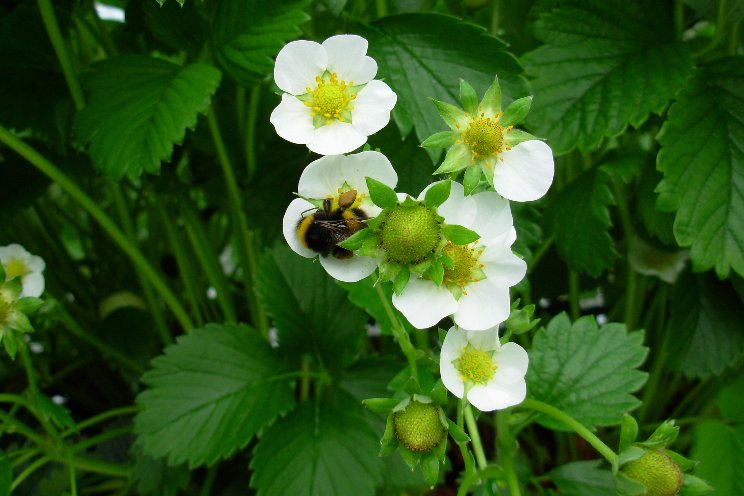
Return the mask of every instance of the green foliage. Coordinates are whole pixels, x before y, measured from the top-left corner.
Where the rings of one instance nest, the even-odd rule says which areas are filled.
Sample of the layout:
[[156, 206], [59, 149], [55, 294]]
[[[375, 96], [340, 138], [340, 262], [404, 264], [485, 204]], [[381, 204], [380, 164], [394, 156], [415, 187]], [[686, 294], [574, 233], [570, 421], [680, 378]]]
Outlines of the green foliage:
[[198, 114], [207, 110], [211, 97], [219, 86], [220, 72], [204, 62], [180, 66], [165, 60], [144, 56], [126, 56], [99, 63], [84, 81], [89, 93], [89, 105], [78, 114], [75, 129], [82, 144], [90, 145], [89, 152], [95, 165], [105, 174], [119, 180], [125, 175], [135, 179], [144, 172], [157, 173], [163, 160], [170, 160], [174, 144], [182, 143], [187, 129], [195, 127]]
[[140, 449], [136, 449], [134, 454], [135, 460], [131, 475], [132, 480], [136, 483], [137, 489], [142, 496], [176, 496], [180, 490], [184, 489], [190, 480], [190, 472], [188, 468], [185, 464], [174, 466], [169, 466], [165, 458], [153, 458], [143, 454]]
[[695, 473], [710, 483], [716, 490], [716, 494], [740, 494], [744, 493], [744, 433], [744, 425], [729, 425], [718, 420], [704, 420], [694, 427], [695, 444], [691, 456], [701, 462]]
[[153, 361], [153, 368], [141, 378], [148, 387], [136, 400], [142, 409], [135, 419], [135, 430], [145, 454], [155, 458], [166, 457], [171, 465], [187, 462], [190, 467], [213, 463], [219, 459], [227, 457], [247, 444], [254, 434], [293, 404], [292, 380], [284, 375], [287, 370], [286, 365], [274, 355], [267, 343], [260, 338], [255, 330], [245, 325], [225, 324], [210, 324], [179, 339], [177, 344], [166, 349], [165, 353]]
[[616, 496], [614, 480], [610, 471], [599, 468], [600, 462], [596, 461], [586, 461], [572, 462], [564, 465], [553, 470], [548, 474], [551, 480], [553, 481], [563, 494], [574, 496]]
[[335, 394], [335, 404], [311, 401], [301, 404], [285, 418], [276, 423], [263, 434], [255, 449], [251, 467], [254, 473], [250, 484], [257, 489], [260, 496], [279, 496], [287, 494], [305, 494], [309, 496], [344, 496], [350, 494], [362, 496], [375, 494], [375, 488], [382, 480], [382, 463], [377, 454], [379, 444], [377, 436], [364, 420], [361, 406], [341, 394]]
[[536, 25], [537, 36], [547, 43], [522, 58], [529, 73], [537, 76], [533, 82], [534, 102], [526, 124], [539, 136], [546, 137], [556, 155], [577, 147], [584, 152], [597, 145], [602, 138], [618, 135], [629, 124], [638, 127], [648, 118], [650, 112], [660, 112], [684, 82], [690, 70], [690, 58], [683, 43], [675, 40], [671, 13], [663, 3], [634, 0], [590, 1], [573, 0], [561, 3], [560, 7], [542, 15]]
[[[647, 374], [636, 369], [644, 362], [648, 349], [642, 345], [643, 332], [627, 332], [624, 325], [613, 323], [598, 327], [593, 317], [586, 316], [572, 323], [565, 314], [560, 314], [551, 320], [547, 327], [538, 331], [534, 338], [527, 377], [528, 391], [532, 397], [561, 409], [589, 428], [602, 425], [614, 425], [620, 423], [624, 413], [637, 407], [640, 403], [631, 393], [639, 389], [646, 380]], [[559, 430], [566, 429], [565, 425], [543, 415], [538, 421], [549, 428]]]
[[11, 493], [11, 484], [13, 479], [13, 475], [11, 462], [3, 452], [0, 456], [0, 496], [9, 496]]
[[658, 169], [664, 173], [664, 179], [659, 185], [659, 207], [665, 210], [675, 210], [674, 233], [677, 242], [684, 247], [690, 247], [691, 256], [696, 272], [713, 268], [720, 277], [727, 277], [732, 269], [740, 275], [744, 275], [744, 237], [741, 220], [744, 216], [744, 124], [741, 113], [744, 102], [744, 57], [730, 57], [702, 67], [680, 94], [677, 102], [669, 109], [669, 116], [658, 138], [662, 147], [658, 157]]

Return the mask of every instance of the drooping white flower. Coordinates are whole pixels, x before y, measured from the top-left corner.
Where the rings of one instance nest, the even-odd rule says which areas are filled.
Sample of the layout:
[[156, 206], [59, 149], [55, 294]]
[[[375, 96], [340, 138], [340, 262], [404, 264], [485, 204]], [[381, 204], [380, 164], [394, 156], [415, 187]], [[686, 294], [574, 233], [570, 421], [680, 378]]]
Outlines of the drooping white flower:
[[333, 155], [351, 152], [366, 142], [368, 136], [380, 130], [389, 122], [390, 113], [398, 98], [385, 82], [373, 79], [377, 71], [377, 63], [366, 55], [368, 43], [364, 38], [354, 35], [338, 35], [329, 38], [321, 44], [304, 40], [290, 42], [279, 53], [276, 60], [274, 75], [277, 86], [284, 92], [281, 102], [272, 113], [270, 119], [280, 137], [294, 143], [307, 145], [311, 151], [324, 155]]
[[524, 377], [527, 371], [529, 359], [526, 351], [519, 345], [511, 342], [500, 345], [497, 327], [480, 332], [466, 331], [453, 326], [448, 332], [443, 343], [440, 358], [440, 374], [444, 385], [455, 396], [462, 398], [467, 388], [467, 400], [482, 412], [502, 409], [521, 403], [526, 395], [526, 383]]
[[478, 233], [481, 237], [476, 242], [465, 245], [457, 245], [450, 243], [443, 248], [455, 265], [451, 268], [445, 268], [443, 284], [438, 285], [430, 279], [412, 278], [400, 295], [393, 295], [393, 305], [416, 327], [422, 329], [433, 326], [443, 318], [452, 315], [456, 324], [464, 329], [480, 331], [494, 327], [508, 318], [510, 311], [509, 288], [521, 281], [526, 272], [526, 263], [511, 251], [516, 235], [508, 202], [495, 192], [484, 192], [466, 198], [461, 184], [452, 182], [450, 197], [437, 209], [447, 224], [461, 225]]
[[[383, 154], [372, 150], [347, 156], [339, 155], [322, 157], [308, 165], [302, 173], [298, 187], [299, 198], [292, 201], [286, 210], [283, 220], [283, 234], [291, 249], [303, 257], [312, 258], [320, 255], [320, 263], [329, 274], [336, 279], [347, 282], [356, 282], [371, 274], [377, 266], [378, 259], [356, 255], [318, 240], [308, 236], [312, 224], [316, 231], [340, 242], [361, 227], [360, 220], [377, 216], [381, 209], [371, 202], [365, 177], [371, 177], [393, 188], [397, 183], [397, 175], [391, 163]], [[319, 247], [329, 247], [323, 254]]]
[[45, 269], [45, 263], [43, 259], [28, 252], [25, 248], [18, 244], [12, 244], [0, 248], [0, 261], [3, 265], [6, 273], [6, 279], [9, 280], [19, 277], [23, 288], [20, 297], [40, 297], [44, 291], [45, 283], [43, 272]]

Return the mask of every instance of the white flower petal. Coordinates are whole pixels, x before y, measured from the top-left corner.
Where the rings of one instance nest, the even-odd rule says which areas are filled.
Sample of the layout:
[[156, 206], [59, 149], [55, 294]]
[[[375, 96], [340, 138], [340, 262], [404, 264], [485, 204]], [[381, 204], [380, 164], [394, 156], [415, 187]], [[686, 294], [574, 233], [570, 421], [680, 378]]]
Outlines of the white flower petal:
[[302, 256], [308, 258], [314, 258], [318, 253], [306, 247], [301, 241], [297, 235], [297, 226], [304, 214], [306, 216], [312, 213], [316, 208], [304, 199], [298, 198], [290, 203], [284, 215], [283, 222], [283, 232], [285, 239], [293, 251]]
[[336, 121], [328, 125], [324, 125], [316, 129], [313, 134], [312, 138], [307, 144], [309, 149], [314, 152], [323, 155], [337, 155], [351, 152], [364, 144], [367, 140], [367, 136], [358, 132], [351, 124]]
[[526, 383], [523, 381], [506, 385], [495, 382], [490, 382], [485, 385], [478, 385], [472, 388], [468, 394], [468, 399], [470, 403], [481, 411], [490, 411], [503, 409], [521, 403], [524, 399], [526, 395]]
[[318, 199], [338, 195], [338, 190], [345, 182], [360, 194], [369, 195], [365, 177], [371, 177], [393, 188], [397, 185], [397, 175], [390, 161], [381, 153], [374, 151], [367, 151], [347, 156], [341, 155], [325, 156], [309, 164], [303, 172], [299, 180], [298, 191], [301, 196]]
[[494, 171], [494, 186], [497, 192], [506, 198], [513, 201], [530, 201], [539, 199], [547, 192], [552, 182], [554, 173], [554, 164], [552, 152], [549, 146], [540, 140], [532, 140], [521, 143], [510, 150], [502, 152], [500, 156], [503, 160], [498, 160]]
[[329, 275], [335, 279], [345, 282], [356, 282], [372, 274], [378, 265], [379, 260], [374, 258], [359, 256], [353, 256], [347, 259], [339, 259], [330, 255], [326, 257], [320, 256], [320, 263]]
[[453, 327], [447, 333], [444, 340], [440, 354], [440, 375], [444, 385], [451, 393], [462, 399], [464, 392], [464, 383], [460, 374], [457, 370], [452, 362], [460, 357], [464, 348], [467, 346], [468, 342], [465, 332]]
[[281, 90], [294, 95], [299, 95], [307, 93], [307, 87], [315, 88], [317, 84], [314, 77], [320, 76], [326, 69], [328, 65], [328, 58], [326, 50], [319, 43], [303, 40], [289, 42], [277, 55], [274, 71], [274, 78], [277, 85]]
[[502, 370], [513, 370], [523, 377], [524, 377], [527, 372], [529, 360], [527, 352], [519, 345], [512, 342], [508, 342], [503, 345], [496, 354], [494, 358], [499, 368], [497, 374]]
[[278, 135], [287, 141], [298, 144], [306, 144], [312, 140], [315, 132], [315, 130], [309, 108], [302, 102], [295, 97], [287, 94], [283, 94], [281, 102], [272, 112], [269, 120], [273, 124]]
[[46, 267], [45, 261], [41, 257], [33, 255], [28, 254], [28, 258], [26, 260], [26, 265], [29, 270], [33, 272], [43, 272]]
[[475, 231], [481, 236], [481, 240], [488, 240], [504, 233], [513, 227], [513, 220], [508, 201], [496, 192], [486, 191], [471, 196], [476, 206], [476, 215], [472, 221], [471, 225], [465, 226]]
[[39, 297], [43, 294], [45, 286], [45, 280], [43, 275], [39, 272], [31, 272], [21, 278], [22, 290], [21, 297]]
[[366, 56], [368, 45], [367, 40], [357, 35], [337, 35], [326, 39], [322, 44], [327, 54], [327, 67], [329, 72], [335, 72], [339, 80], [352, 81], [355, 85], [367, 83], [373, 79], [377, 71], [377, 65], [374, 59]]
[[498, 247], [498, 245], [488, 245], [484, 250], [479, 260], [484, 265], [483, 270], [487, 278], [492, 284], [509, 287], [516, 285], [524, 278], [527, 269], [526, 262], [517, 256], [507, 247]]
[[[452, 180], [449, 198], [437, 208], [438, 214], [442, 216], [447, 224], [462, 225], [471, 229], [476, 213], [476, 205], [472, 198], [464, 196], [464, 187], [458, 182]], [[442, 182], [440, 181], [431, 184], [425, 188], [419, 196], [420, 201], [424, 200], [426, 192], [433, 186]]]
[[458, 307], [453, 317], [455, 323], [463, 329], [475, 331], [483, 331], [496, 326], [508, 318], [510, 311], [509, 288], [502, 284], [495, 284], [487, 278], [470, 284], [466, 288], [467, 294], [463, 294], [458, 303]]
[[391, 112], [397, 101], [397, 96], [386, 83], [378, 80], [373, 80], [368, 83], [357, 95], [356, 99], [351, 103], [354, 107], [351, 114], [352, 118], [352, 125], [361, 133], [368, 136], [375, 133], [385, 127], [389, 123]]
[[302, 197], [317, 199], [323, 199], [329, 196], [334, 196], [338, 195], [338, 189], [343, 185], [344, 179], [344, 166], [346, 158], [344, 155], [328, 155], [320, 158], [307, 165], [301, 174], [298, 185], [298, 192]]
[[465, 331], [466, 333], [468, 342], [475, 348], [485, 351], [491, 351], [500, 349], [499, 330], [499, 326], [493, 326], [495, 327], [480, 331]]
[[393, 295], [392, 301], [394, 306], [404, 315], [413, 326], [419, 329], [425, 329], [436, 325], [440, 320], [456, 311], [458, 307], [458, 303], [449, 291], [444, 286], [438, 286], [431, 281], [412, 277], [404, 289], [401, 295]]

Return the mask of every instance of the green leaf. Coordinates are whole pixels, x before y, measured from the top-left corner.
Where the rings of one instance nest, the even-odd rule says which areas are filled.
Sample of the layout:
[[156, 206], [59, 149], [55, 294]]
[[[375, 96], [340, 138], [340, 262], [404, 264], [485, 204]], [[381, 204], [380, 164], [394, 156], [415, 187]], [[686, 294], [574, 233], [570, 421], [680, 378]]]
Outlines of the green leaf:
[[657, 203], [658, 195], [654, 190], [661, 180], [663, 175], [656, 171], [653, 164], [648, 164], [645, 168], [640, 178], [636, 192], [636, 211], [646, 231], [654, 237], [666, 245], [672, 246], [676, 246], [673, 232], [674, 214], [669, 212], [663, 212], [658, 209]]
[[555, 243], [558, 251], [573, 271], [584, 272], [596, 277], [609, 268], [618, 256], [613, 239], [610, 235], [609, 230], [611, 223], [608, 207], [614, 203], [613, 197], [609, 187], [610, 177], [603, 169], [595, 167], [582, 174], [558, 194], [546, 213], [546, 223], [555, 236]]
[[[364, 310], [380, 327], [380, 332], [384, 335], [392, 335], [390, 318], [375, 288], [376, 277], [374, 274], [362, 280], [354, 283], [336, 282], [348, 292], [348, 299], [358, 307]], [[392, 284], [379, 283], [389, 303], [392, 296]], [[406, 325], [406, 321], [400, 312], [393, 308], [394, 313], [400, 322]]]
[[480, 235], [474, 231], [459, 225], [450, 225], [446, 224], [442, 226], [442, 233], [445, 238], [455, 244], [459, 245], [463, 245], [471, 243], [479, 239]]
[[277, 422], [263, 434], [253, 454], [251, 465], [253, 472], [250, 485], [257, 489], [259, 496], [283, 496], [289, 494], [312, 496], [345, 496], [352, 494], [359, 496], [375, 495], [375, 486], [382, 482], [382, 463], [377, 454], [379, 447], [379, 438], [369, 425], [359, 404], [337, 394], [335, 404], [312, 401], [303, 403], [283, 419]]
[[159, 6], [154, 1], [145, 0], [142, 4], [144, 22], [153, 37], [170, 48], [177, 51], [184, 50], [197, 56], [207, 39], [209, 26], [204, 16], [203, 2], [195, 1], [189, 2], [184, 5], [179, 5], [174, 2], [168, 2]]
[[286, 42], [300, 35], [299, 26], [309, 20], [309, 16], [302, 9], [309, 3], [305, 0], [292, 0], [280, 2], [264, 2], [257, 0], [223, 0], [218, 4], [212, 27], [212, 48], [215, 59], [226, 72], [240, 84], [248, 86], [259, 82], [272, 71], [274, 64], [273, 58]]
[[537, 77], [533, 82], [534, 103], [526, 124], [537, 134], [547, 138], [555, 154], [562, 154], [576, 147], [582, 150], [589, 150], [598, 144], [602, 138], [618, 135], [629, 123], [637, 127], [646, 120], [651, 112], [660, 112], [684, 82], [690, 71], [691, 60], [682, 41], [677, 41], [670, 9], [660, 2], [645, 2], [638, 0], [570, 0], [561, 3], [559, 8], [543, 14], [536, 24], [537, 36], [547, 43], [522, 58], [529, 73]]
[[727, 420], [733, 421], [744, 422], [744, 404], [741, 400], [744, 396], [744, 374], [740, 374], [737, 378], [725, 385], [719, 392], [717, 402], [722, 417]]
[[47, 421], [51, 421], [58, 427], [64, 429], [72, 429], [77, 431], [77, 427], [67, 408], [52, 401], [52, 399], [42, 393], [36, 393], [36, 404], [41, 414]]
[[326, 367], [341, 368], [355, 361], [365, 338], [364, 324], [368, 318], [348, 300], [346, 294], [322, 268], [319, 264], [299, 256], [282, 244], [267, 252], [260, 262], [257, 277], [257, 290], [277, 329], [280, 351], [299, 364], [303, 355], [310, 354], [321, 360]]
[[503, 127], [507, 127], [511, 125], [515, 125], [522, 122], [529, 112], [533, 98], [532, 96], [527, 96], [514, 101], [507, 107], [500, 121], [500, 125]]
[[702, 478], [715, 488], [715, 494], [726, 495], [735, 495], [744, 494], [744, 425], [740, 424], [731, 426], [717, 420], [705, 420], [696, 425], [694, 431], [694, 442], [690, 457], [699, 460], [700, 464], [696, 467], [695, 475]]
[[516, 58], [506, 50], [506, 45], [500, 40], [487, 34], [483, 28], [451, 17], [437, 14], [419, 13], [384, 17], [361, 33], [369, 40], [369, 53], [377, 61], [379, 68], [378, 77], [384, 77], [398, 96], [398, 105], [411, 115], [419, 141], [443, 129], [443, 123], [430, 99], [434, 98], [454, 104], [459, 98], [459, 78], [467, 80], [480, 95], [494, 82], [494, 75], [498, 75], [508, 99], [527, 94], [527, 84], [522, 75], [522, 69]]
[[370, 177], [366, 177], [366, 181], [371, 199], [378, 207], [385, 209], [391, 209], [398, 205], [398, 199], [394, 190], [385, 184], [377, 180]]
[[689, 247], [695, 271], [702, 271], [714, 267], [719, 277], [727, 277], [732, 269], [740, 275], [744, 275], [744, 233], [741, 222], [744, 217], [744, 120], [741, 109], [744, 105], [744, 56], [723, 59], [702, 68], [680, 94], [677, 102], [670, 108], [668, 117], [658, 137], [661, 146], [656, 167], [665, 175], [657, 190], [660, 194], [658, 205], [663, 210], [675, 210], [674, 233], [677, 242], [684, 247]]
[[608, 470], [598, 468], [601, 463], [598, 459], [590, 461], [585, 461], [573, 462], [560, 466], [547, 474], [556, 485], [562, 494], [574, 496], [615, 496], [615, 486], [612, 473]]
[[426, 191], [424, 202], [427, 207], [432, 208], [437, 208], [449, 198], [451, 187], [451, 181], [445, 180], [435, 184]]
[[426, 151], [419, 146], [420, 142], [414, 135], [409, 135], [406, 139], [402, 138], [396, 126], [386, 126], [383, 130], [370, 137], [370, 142], [374, 148], [379, 147], [393, 165], [398, 174], [397, 190], [416, 196], [431, 182], [431, 169], [432, 163]]
[[[647, 378], [647, 374], [636, 369], [644, 362], [648, 349], [642, 345], [643, 332], [627, 332], [624, 325], [612, 323], [599, 328], [594, 318], [586, 315], [572, 324], [566, 314], [562, 313], [552, 319], [546, 329], [540, 329], [535, 335], [530, 355], [530, 365], [527, 376], [528, 391], [532, 397], [559, 408], [589, 428], [620, 423], [625, 413], [637, 407], [641, 402], [631, 394], [640, 388]], [[568, 430], [565, 425], [542, 415], [538, 421], [543, 425], [555, 430]]]
[[667, 332], [672, 332], [674, 337], [669, 342], [669, 366], [673, 369], [683, 372], [686, 376], [704, 378], [714, 374], [719, 374], [738, 359], [744, 348], [744, 335], [741, 331], [741, 303], [729, 283], [718, 281], [712, 274], [693, 275], [688, 272], [683, 275], [674, 287], [671, 300], [670, 322]]
[[210, 324], [179, 338], [177, 344], [169, 346], [164, 353], [153, 361], [153, 369], [146, 373], [141, 380], [149, 387], [136, 398], [142, 409], [135, 419], [134, 429], [145, 453], [156, 458], [167, 456], [170, 466], [188, 462], [190, 467], [213, 463], [244, 447], [256, 433], [293, 404], [292, 380], [284, 376], [288, 369], [255, 330], [245, 325], [225, 324]]
[[130, 476], [135, 483], [139, 494], [143, 496], [175, 496], [188, 485], [191, 473], [186, 465], [169, 466], [165, 458], [153, 458], [142, 453], [140, 448], [134, 447], [134, 462]]
[[131, 178], [138, 178], [144, 172], [159, 173], [161, 160], [170, 160], [174, 144], [182, 144], [187, 128], [195, 127], [198, 114], [206, 111], [220, 82], [220, 72], [209, 64], [197, 63], [182, 67], [167, 61], [146, 56], [124, 56], [101, 62], [82, 80], [88, 91], [88, 106], [78, 113], [75, 129], [81, 144], [90, 145], [89, 152], [95, 165], [105, 174], [118, 180], [126, 174]]

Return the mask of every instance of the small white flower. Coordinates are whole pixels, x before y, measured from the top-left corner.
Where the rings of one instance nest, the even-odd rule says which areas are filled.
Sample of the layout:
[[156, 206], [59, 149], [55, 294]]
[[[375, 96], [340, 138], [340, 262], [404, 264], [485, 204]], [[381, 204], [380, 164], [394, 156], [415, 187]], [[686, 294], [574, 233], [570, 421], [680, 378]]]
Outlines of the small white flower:
[[304, 40], [290, 42], [279, 53], [276, 59], [274, 74], [276, 84], [283, 92], [281, 103], [272, 112], [270, 120], [279, 136], [293, 143], [304, 144], [312, 151], [325, 156], [351, 152], [366, 142], [368, 136], [382, 129], [389, 121], [391, 112], [397, 100], [396, 94], [383, 81], [373, 80], [377, 71], [377, 63], [366, 55], [368, 43], [364, 38], [354, 35], [338, 35], [327, 39], [322, 44]]
[[444, 251], [454, 262], [453, 269], [445, 269], [444, 283], [439, 286], [429, 279], [411, 278], [401, 294], [393, 296], [393, 304], [416, 328], [423, 329], [434, 325], [446, 316], [452, 315], [456, 324], [464, 329], [480, 331], [494, 327], [508, 318], [510, 311], [509, 288], [521, 281], [526, 272], [526, 263], [511, 251], [516, 235], [508, 202], [495, 192], [483, 192], [466, 198], [462, 185], [453, 181], [449, 198], [437, 210], [447, 224], [463, 225], [481, 235], [479, 240], [468, 245], [446, 245]]
[[[320, 263], [329, 274], [336, 279], [347, 282], [356, 282], [370, 275], [378, 265], [378, 259], [354, 255], [344, 251], [340, 252], [331, 244], [325, 254], [310, 246], [319, 247], [308, 236], [309, 226], [315, 222], [315, 227], [323, 233], [327, 233], [332, 237], [338, 236], [338, 243], [351, 234], [351, 226], [362, 227], [354, 223], [360, 218], [373, 218], [382, 210], [371, 202], [365, 178], [370, 177], [394, 188], [398, 178], [393, 166], [383, 154], [372, 150], [347, 156], [341, 155], [325, 156], [309, 164], [302, 173], [298, 187], [299, 198], [292, 201], [286, 210], [283, 220], [283, 234], [291, 249], [303, 257], [314, 258], [320, 254]], [[340, 198], [353, 199], [352, 205], [339, 205]], [[321, 219], [329, 216], [337, 220], [316, 222]]]
[[526, 351], [519, 345], [511, 342], [501, 345], [499, 339], [497, 327], [481, 332], [466, 331], [453, 326], [448, 332], [443, 343], [440, 358], [440, 375], [445, 387], [457, 397], [462, 398], [467, 388], [467, 400], [482, 412], [502, 409], [521, 403], [526, 395], [526, 385], [524, 377], [527, 371], [529, 358]]
[[12, 244], [4, 247], [0, 247], [0, 263], [2, 263], [6, 273], [6, 280], [10, 280], [20, 276], [23, 289], [20, 297], [40, 297], [44, 291], [45, 283], [43, 272], [45, 269], [45, 262], [41, 257], [33, 255], [19, 244]]

